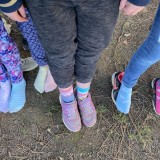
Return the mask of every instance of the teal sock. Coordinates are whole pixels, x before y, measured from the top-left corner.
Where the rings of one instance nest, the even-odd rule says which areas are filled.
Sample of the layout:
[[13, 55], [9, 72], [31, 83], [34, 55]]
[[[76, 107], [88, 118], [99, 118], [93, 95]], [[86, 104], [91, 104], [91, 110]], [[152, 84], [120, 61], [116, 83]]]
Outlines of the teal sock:
[[26, 87], [26, 83], [24, 79], [21, 79], [23, 80], [18, 83], [16, 83], [12, 84], [11, 95], [9, 103], [9, 112], [11, 113], [20, 111], [24, 106], [24, 105], [26, 101], [26, 92], [25, 94]]
[[131, 104], [131, 100], [132, 88], [129, 88], [127, 87], [122, 83], [119, 91], [118, 94], [116, 101], [116, 106], [119, 111], [125, 114], [129, 113], [130, 108]]

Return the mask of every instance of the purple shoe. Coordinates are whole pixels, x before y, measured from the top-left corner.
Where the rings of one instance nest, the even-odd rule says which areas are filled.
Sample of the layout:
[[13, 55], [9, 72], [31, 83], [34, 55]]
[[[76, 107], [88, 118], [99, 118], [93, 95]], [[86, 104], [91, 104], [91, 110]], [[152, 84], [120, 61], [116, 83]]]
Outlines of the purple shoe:
[[88, 98], [86, 98], [82, 100], [78, 100], [78, 103], [81, 117], [83, 124], [87, 126], [87, 127], [91, 127], [94, 126], [97, 120], [97, 115], [96, 110], [91, 98], [91, 94], [89, 93], [87, 97]]
[[154, 110], [157, 115], [160, 115], [160, 78], [157, 78], [153, 79], [153, 80], [151, 84], [153, 91], [153, 97], [152, 102]]
[[78, 132], [81, 128], [81, 121], [79, 113], [77, 106], [77, 102], [76, 100], [70, 103], [65, 103], [61, 98], [60, 96], [60, 101], [62, 108], [62, 118], [63, 122], [68, 129], [73, 132]]

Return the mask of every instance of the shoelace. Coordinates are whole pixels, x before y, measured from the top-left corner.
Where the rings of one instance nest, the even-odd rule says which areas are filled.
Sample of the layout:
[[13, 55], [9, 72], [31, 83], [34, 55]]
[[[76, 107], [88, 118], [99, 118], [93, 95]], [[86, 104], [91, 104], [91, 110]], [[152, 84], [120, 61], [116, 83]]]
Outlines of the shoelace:
[[27, 59], [21, 59], [22, 64], [23, 63], [26, 63], [30, 61]]

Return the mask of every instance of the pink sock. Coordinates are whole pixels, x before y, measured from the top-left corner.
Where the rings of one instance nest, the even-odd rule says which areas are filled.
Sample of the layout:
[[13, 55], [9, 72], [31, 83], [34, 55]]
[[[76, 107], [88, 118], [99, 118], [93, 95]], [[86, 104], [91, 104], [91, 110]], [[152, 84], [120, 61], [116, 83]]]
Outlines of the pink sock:
[[46, 77], [45, 86], [45, 92], [50, 92], [54, 90], [54, 88], [55, 90], [57, 86], [51, 74], [50, 70], [48, 70], [47, 79]]

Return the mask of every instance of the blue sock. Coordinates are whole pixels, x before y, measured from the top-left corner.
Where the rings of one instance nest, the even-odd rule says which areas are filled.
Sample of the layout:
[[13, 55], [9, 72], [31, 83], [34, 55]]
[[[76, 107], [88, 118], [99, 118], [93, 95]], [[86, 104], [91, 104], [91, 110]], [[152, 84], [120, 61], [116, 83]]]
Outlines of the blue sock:
[[18, 83], [16, 83], [12, 84], [11, 95], [9, 105], [9, 112], [11, 113], [20, 111], [24, 106], [24, 105], [26, 101], [26, 95], [25, 91], [26, 87], [26, 83], [24, 79]]
[[11, 88], [11, 84], [9, 79], [5, 80], [7, 81], [1, 82], [0, 83], [0, 112], [4, 112], [4, 113], [8, 112], [9, 106], [8, 107], [10, 96]]
[[116, 101], [116, 106], [119, 111], [125, 114], [129, 113], [130, 108], [131, 104], [131, 100], [132, 88], [129, 88], [127, 87], [122, 83], [119, 91], [118, 94]]

